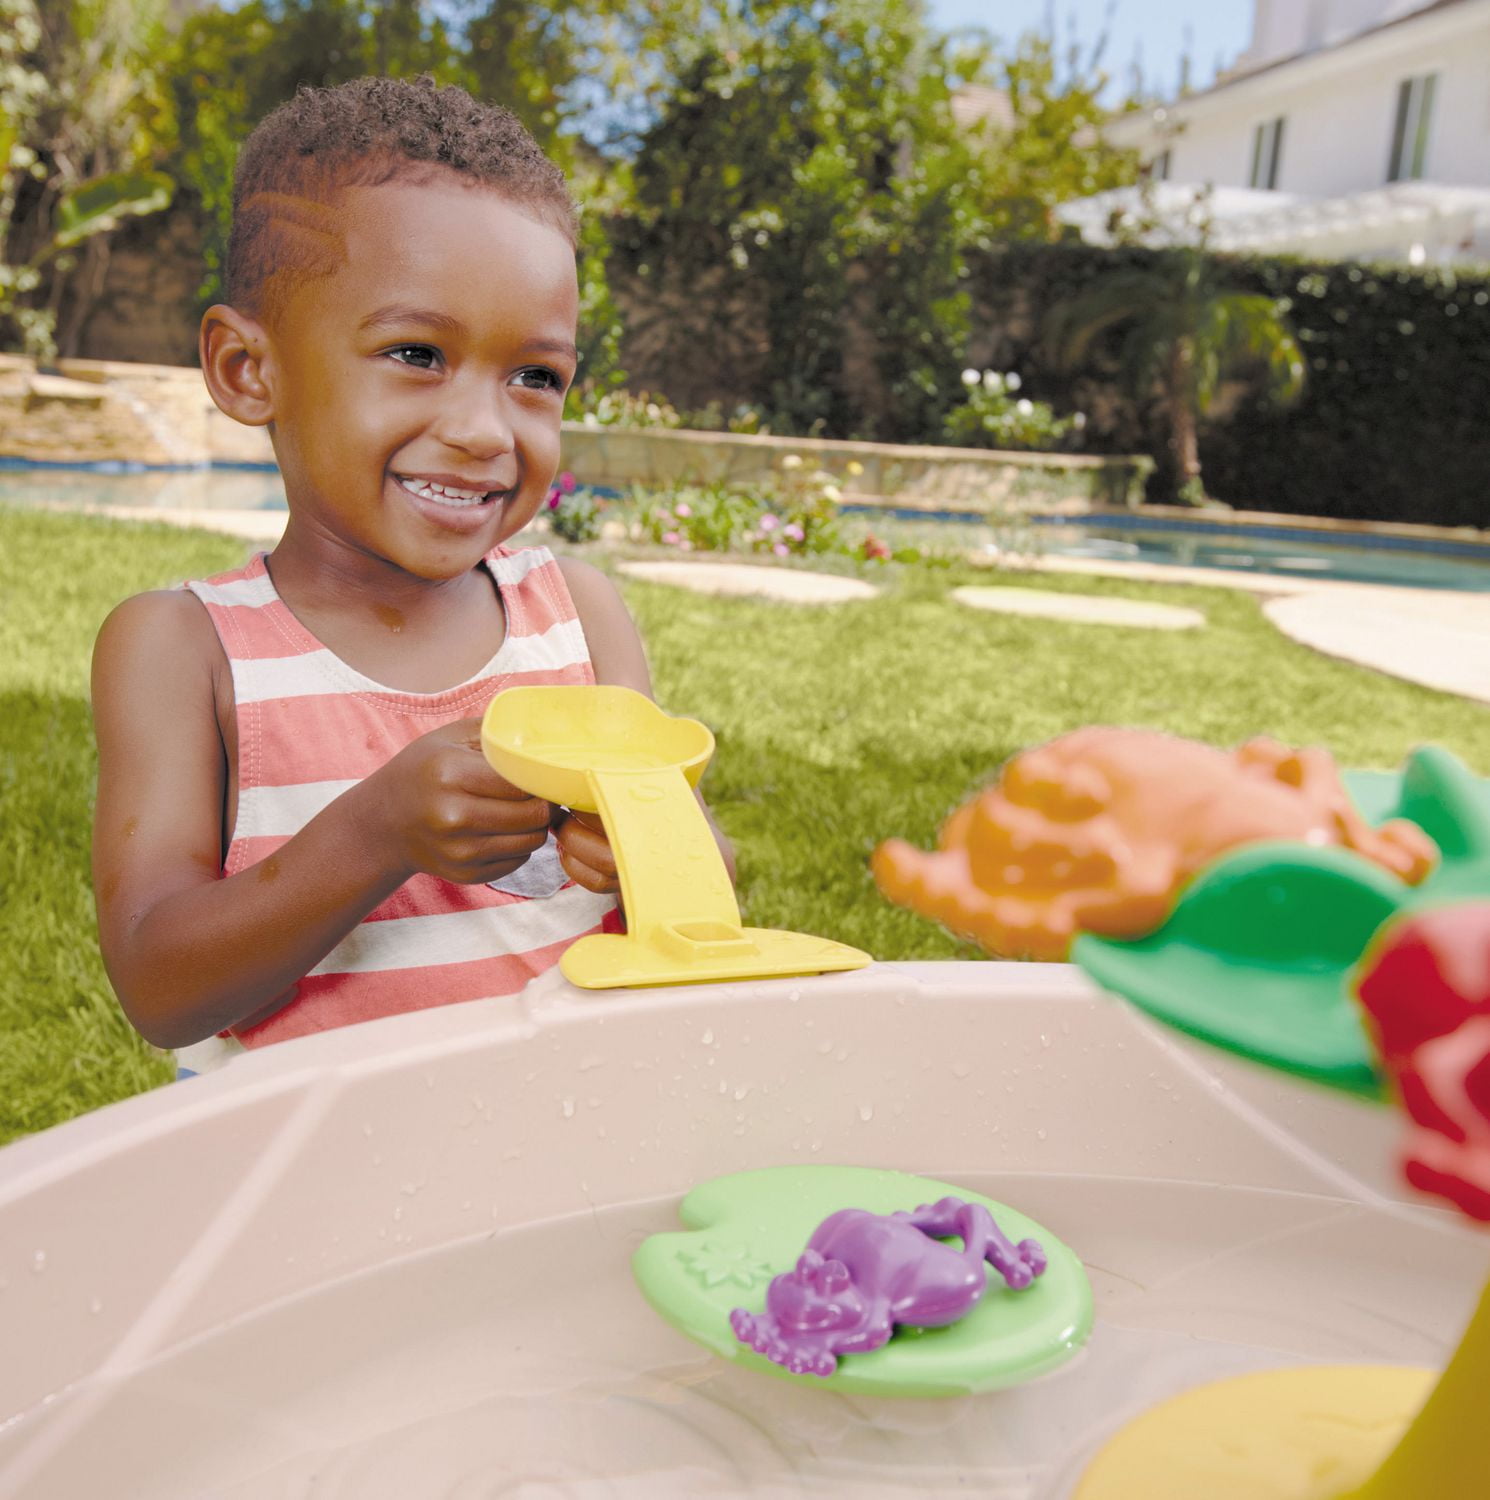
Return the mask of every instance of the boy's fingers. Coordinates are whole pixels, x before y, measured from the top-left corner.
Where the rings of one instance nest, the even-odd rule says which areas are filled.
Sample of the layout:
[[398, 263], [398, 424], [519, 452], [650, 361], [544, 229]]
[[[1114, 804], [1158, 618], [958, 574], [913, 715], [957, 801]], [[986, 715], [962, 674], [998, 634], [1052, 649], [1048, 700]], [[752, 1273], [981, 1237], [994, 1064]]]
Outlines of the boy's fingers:
[[458, 759], [460, 786], [475, 795], [507, 800], [522, 800], [530, 795], [498, 773], [486, 758], [481, 741], [481, 720], [473, 718], [453, 723], [445, 728], [446, 742], [469, 752]]
[[465, 831], [478, 835], [518, 837], [535, 849], [546, 840], [552, 814], [551, 805], [542, 799], [524, 796], [519, 801], [473, 795], [463, 798], [453, 812], [450, 831]]
[[577, 857], [561, 843], [560, 848], [560, 863], [567, 875], [583, 888], [599, 894], [611, 893], [617, 889], [618, 881], [613, 865], [609, 872], [593, 868]]
[[559, 826], [556, 835], [562, 857], [567, 854], [580, 863], [610, 879], [615, 877], [617, 869], [613, 851], [604, 834], [596, 831], [577, 814], [573, 814]]

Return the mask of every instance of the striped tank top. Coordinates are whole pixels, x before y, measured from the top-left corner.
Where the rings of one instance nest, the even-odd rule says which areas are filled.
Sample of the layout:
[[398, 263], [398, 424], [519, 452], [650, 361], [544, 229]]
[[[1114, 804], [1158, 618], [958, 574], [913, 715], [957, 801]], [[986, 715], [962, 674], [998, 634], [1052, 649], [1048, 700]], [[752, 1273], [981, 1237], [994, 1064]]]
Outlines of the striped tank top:
[[[261, 553], [239, 570], [184, 584], [205, 605], [230, 664], [237, 716], [238, 807], [222, 875], [231, 876], [269, 857], [329, 803], [423, 734], [452, 721], [480, 716], [496, 693], [515, 685], [591, 684], [595, 679], [584, 633], [558, 564], [548, 548], [496, 548], [482, 560], [497, 583], [506, 618], [506, 636], [494, 657], [470, 680], [433, 695], [392, 690], [360, 674], [309, 633], [277, 594]], [[229, 1048], [254, 1047], [379, 1017], [478, 998], [511, 994], [554, 965], [571, 942], [590, 932], [620, 930], [616, 897], [588, 892], [564, 876], [552, 837], [513, 874], [490, 884], [463, 885], [417, 873], [377, 907], [293, 988], [282, 1007], [263, 1022], [223, 1034]], [[215, 1041], [178, 1053], [178, 1061], [198, 1069], [225, 1060]]]

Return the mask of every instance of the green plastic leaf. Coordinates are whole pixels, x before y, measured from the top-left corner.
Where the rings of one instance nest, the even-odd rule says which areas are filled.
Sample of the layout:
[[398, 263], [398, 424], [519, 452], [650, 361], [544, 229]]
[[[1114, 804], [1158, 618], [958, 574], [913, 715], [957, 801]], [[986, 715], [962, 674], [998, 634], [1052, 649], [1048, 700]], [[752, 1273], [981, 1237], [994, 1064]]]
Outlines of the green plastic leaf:
[[1380, 1096], [1382, 1085], [1352, 990], [1352, 973], [1379, 926], [1402, 911], [1490, 893], [1490, 786], [1442, 748], [1426, 747], [1411, 755], [1402, 773], [1348, 772], [1344, 780], [1358, 809], [1374, 824], [1402, 816], [1418, 823], [1440, 846], [1442, 863], [1419, 887], [1409, 887], [1350, 850], [1279, 843], [1253, 845], [1214, 862], [1185, 890], [1166, 925], [1140, 942], [1119, 942], [1083, 934], [1073, 947], [1073, 958], [1097, 983], [1179, 1029], [1243, 1055], [1341, 1088]]
[[[716, 1355], [767, 1375], [799, 1382], [807, 1389], [879, 1396], [946, 1397], [1009, 1387], [1046, 1373], [1068, 1360], [1088, 1337], [1093, 1317], [1092, 1292], [1080, 1258], [1049, 1230], [1010, 1207], [963, 1188], [932, 1179], [871, 1168], [815, 1165], [769, 1167], [720, 1177], [693, 1187], [678, 1208], [684, 1231], [653, 1234], [636, 1250], [631, 1267], [641, 1292], [661, 1317]], [[937, 1201], [946, 1195], [985, 1205], [1010, 1239], [1037, 1238], [1046, 1250], [1048, 1269], [1027, 1289], [1012, 1291], [990, 1270], [988, 1290], [970, 1312], [951, 1326], [924, 1330], [900, 1330], [879, 1350], [844, 1357], [837, 1371], [828, 1377], [791, 1374], [741, 1343], [729, 1325], [732, 1308], [761, 1311], [770, 1279], [792, 1268], [821, 1221], [848, 1206], [886, 1214]]]
[[109, 174], [91, 179], [64, 195], [58, 203], [55, 245], [63, 248], [76, 244], [96, 234], [114, 228], [121, 217], [146, 215], [168, 207], [173, 197], [174, 183], [167, 175], [155, 172], [128, 172]]
[[1271, 843], [1250, 846], [1213, 864], [1188, 888], [1165, 927], [1140, 942], [1122, 943], [1083, 934], [1073, 947], [1073, 959], [1098, 983], [1179, 1029], [1247, 1056], [1356, 1092], [1376, 1093], [1379, 1086], [1370, 1048], [1344, 979], [1377, 929], [1400, 909], [1405, 886], [1349, 850]]

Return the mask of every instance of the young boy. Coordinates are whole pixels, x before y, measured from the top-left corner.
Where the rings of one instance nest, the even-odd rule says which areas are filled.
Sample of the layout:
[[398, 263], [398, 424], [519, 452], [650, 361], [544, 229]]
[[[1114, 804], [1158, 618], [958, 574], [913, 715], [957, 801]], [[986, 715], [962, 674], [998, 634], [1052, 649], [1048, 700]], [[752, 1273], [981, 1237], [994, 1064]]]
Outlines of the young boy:
[[576, 369], [575, 216], [563, 179], [512, 115], [432, 82], [367, 78], [330, 90], [303, 90], [254, 130], [237, 165], [225, 302], [203, 315], [199, 355], [212, 400], [237, 422], [268, 426], [286, 489], [290, 518], [277, 548], [231, 574], [126, 600], [105, 622], [94, 650], [93, 691], [100, 763], [93, 870], [104, 959], [128, 1018], [146, 1038], [197, 1067], [235, 1050], [406, 1010], [517, 991], [586, 932], [618, 929], [616, 867], [598, 820], [552, 808], [497, 776], [479, 750], [479, 717], [494, 694], [517, 683], [611, 683], [651, 692], [642, 644], [622, 601], [603, 573], [540, 548], [503, 547], [538, 512], [558, 464], [561, 410]]

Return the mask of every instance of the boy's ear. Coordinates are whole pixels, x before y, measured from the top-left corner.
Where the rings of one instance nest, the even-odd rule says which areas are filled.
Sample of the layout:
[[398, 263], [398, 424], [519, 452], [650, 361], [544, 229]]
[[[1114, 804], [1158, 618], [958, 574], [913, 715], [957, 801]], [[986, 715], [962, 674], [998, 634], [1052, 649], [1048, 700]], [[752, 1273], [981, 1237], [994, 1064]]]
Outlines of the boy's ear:
[[264, 368], [270, 341], [264, 326], [252, 317], [226, 304], [214, 304], [204, 313], [199, 334], [199, 359], [209, 393], [220, 410], [245, 426], [265, 426], [274, 420], [272, 392]]

